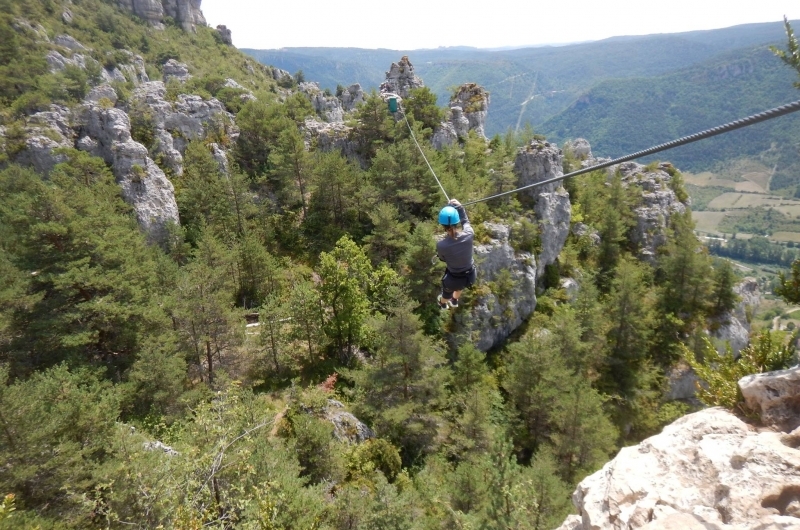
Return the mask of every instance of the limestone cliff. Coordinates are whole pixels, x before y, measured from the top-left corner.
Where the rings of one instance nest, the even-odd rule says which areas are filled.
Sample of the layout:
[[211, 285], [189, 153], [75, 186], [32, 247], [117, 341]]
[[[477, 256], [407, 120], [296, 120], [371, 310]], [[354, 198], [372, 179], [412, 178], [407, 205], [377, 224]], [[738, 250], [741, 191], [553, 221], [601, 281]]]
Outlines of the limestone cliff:
[[389, 70], [386, 73], [386, 79], [380, 86], [380, 93], [393, 93], [398, 95], [402, 98], [407, 98], [410, 94], [411, 89], [423, 87], [425, 83], [414, 72], [414, 68], [407, 56], [403, 56], [398, 63], [392, 63]]
[[194, 32], [197, 25], [206, 25], [206, 21], [200, 7], [201, 0], [117, 0], [118, 6], [136, 15], [157, 27], [163, 27], [166, 17], [170, 17], [186, 31]]
[[663, 432], [635, 446], [625, 448], [599, 471], [583, 480], [573, 494], [573, 502], [580, 515], [570, 516], [558, 530], [601, 530], [666, 529], [713, 530], [800, 529], [800, 434], [797, 405], [800, 394], [800, 367], [789, 370], [746, 377], [738, 383], [749, 406], [761, 414], [761, 420], [770, 428], [759, 428], [720, 408], [710, 408], [684, 417], [664, 428]]
[[525, 252], [516, 252], [509, 242], [509, 238], [514, 227], [491, 223], [484, 223], [484, 228], [488, 231], [490, 238], [488, 242], [476, 245], [474, 251], [474, 259], [479, 272], [479, 282], [484, 285], [490, 285], [498, 280], [501, 273], [508, 273], [513, 287], [509, 291], [501, 290], [478, 292], [476, 302], [469, 312], [460, 312], [453, 315], [460, 330], [468, 329], [472, 333], [474, 345], [484, 352], [501, 343], [532, 314], [536, 306], [536, 259], [532, 254]]
[[490, 101], [488, 92], [475, 83], [465, 83], [459, 88], [451, 99], [447, 118], [435, 129], [432, 139], [432, 145], [438, 150], [464, 140], [472, 129], [481, 137], [485, 139], [485, 124]]

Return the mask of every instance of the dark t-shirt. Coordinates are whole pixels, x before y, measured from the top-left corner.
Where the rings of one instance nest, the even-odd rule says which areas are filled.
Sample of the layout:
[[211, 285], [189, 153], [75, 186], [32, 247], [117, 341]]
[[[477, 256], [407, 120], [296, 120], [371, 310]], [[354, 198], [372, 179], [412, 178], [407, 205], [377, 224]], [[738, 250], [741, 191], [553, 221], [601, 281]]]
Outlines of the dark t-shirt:
[[454, 238], [447, 236], [437, 243], [437, 254], [440, 260], [445, 262], [448, 270], [452, 273], [457, 274], [467, 272], [474, 266], [473, 259], [473, 249], [474, 231], [467, 218], [466, 213], [462, 206], [457, 208], [463, 228]]

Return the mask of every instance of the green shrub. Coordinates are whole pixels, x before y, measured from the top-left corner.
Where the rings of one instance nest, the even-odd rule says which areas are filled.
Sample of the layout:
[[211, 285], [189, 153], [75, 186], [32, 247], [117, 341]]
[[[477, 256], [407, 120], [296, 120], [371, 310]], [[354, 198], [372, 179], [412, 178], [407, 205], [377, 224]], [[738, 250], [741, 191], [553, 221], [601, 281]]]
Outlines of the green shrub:
[[131, 107], [129, 113], [129, 117], [131, 125], [131, 135], [134, 140], [140, 143], [149, 149], [151, 148], [155, 140], [155, 126], [154, 117], [151, 109], [144, 103], [138, 102]]
[[11, 107], [13, 115], [20, 116], [29, 115], [38, 112], [47, 110], [52, 102], [52, 99], [46, 94], [40, 91], [32, 91], [24, 94], [19, 97], [12, 103]]
[[518, 222], [512, 225], [509, 237], [509, 242], [513, 248], [517, 251], [535, 253], [541, 250], [541, 241], [537, 224], [523, 217]]
[[796, 359], [794, 344], [800, 333], [794, 332], [787, 342], [783, 333], [765, 330], [761, 332], [749, 346], [741, 351], [739, 357], [735, 358], [729, 346], [724, 353], [719, 353], [709, 340], [705, 337], [700, 360], [686, 346], [681, 345], [683, 357], [694, 370], [703, 384], [698, 386], [697, 397], [707, 406], [721, 406], [731, 409], [740, 409], [744, 412], [741, 393], [738, 386], [738, 381], [748, 375], [788, 368]]

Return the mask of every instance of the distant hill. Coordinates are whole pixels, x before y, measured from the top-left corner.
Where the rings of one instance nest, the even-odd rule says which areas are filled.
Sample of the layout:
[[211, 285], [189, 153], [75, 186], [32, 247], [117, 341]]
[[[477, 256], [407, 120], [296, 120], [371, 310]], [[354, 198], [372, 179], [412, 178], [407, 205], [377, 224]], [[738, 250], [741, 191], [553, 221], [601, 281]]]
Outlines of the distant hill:
[[469, 81], [478, 83], [490, 91], [492, 97], [486, 132], [492, 135], [530, 122], [535, 129], [568, 108], [585, 92], [600, 82], [615, 79], [657, 77], [688, 68], [735, 50], [749, 51], [757, 47], [764, 49], [770, 44], [779, 44], [785, 39], [783, 24], [776, 22], [744, 25], [715, 30], [630, 37], [615, 37], [601, 41], [554, 47], [540, 47], [493, 51], [467, 48], [454, 48], [419, 50], [403, 50], [344, 48], [287, 48], [276, 50], [242, 50], [260, 61], [292, 72], [303, 70], [306, 79], [318, 81], [323, 88], [335, 89], [336, 85], [358, 82], [366, 89], [377, 88], [391, 63], [404, 55], [408, 55], [418, 74], [437, 95], [440, 106], [447, 104], [451, 88]]
[[[800, 94], [792, 85], [796, 74], [775, 58], [770, 51], [761, 47], [748, 51], [737, 50], [683, 70], [656, 77], [608, 80], [600, 83], [573, 102], [568, 109], [541, 125], [539, 130], [556, 142], [579, 136], [589, 140], [595, 152], [603, 156], [617, 157], [799, 99]], [[779, 144], [794, 144], [800, 141], [800, 116], [792, 115], [746, 128], [711, 139], [677, 148], [658, 156], [669, 159], [683, 169], [699, 171], [709, 169], [720, 161], [745, 156], [755, 157]], [[771, 188], [776, 189], [791, 185], [777, 174]]]

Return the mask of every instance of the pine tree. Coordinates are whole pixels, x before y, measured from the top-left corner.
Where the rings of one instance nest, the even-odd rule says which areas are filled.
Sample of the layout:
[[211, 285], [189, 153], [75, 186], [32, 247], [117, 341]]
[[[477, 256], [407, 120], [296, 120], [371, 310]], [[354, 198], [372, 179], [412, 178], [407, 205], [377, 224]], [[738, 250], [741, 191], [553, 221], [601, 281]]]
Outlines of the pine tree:
[[362, 251], [349, 237], [345, 236], [340, 239], [332, 252], [323, 252], [320, 256], [319, 274], [321, 279], [319, 290], [322, 302], [329, 311], [326, 315], [325, 332], [332, 342], [336, 352], [342, 362], [346, 365], [350, 363], [356, 347], [365, 336], [365, 321], [369, 313], [369, 302], [367, 292], [372, 272], [371, 263]]
[[626, 190], [622, 184], [620, 176], [616, 175], [611, 182], [608, 201], [603, 209], [600, 219], [599, 232], [601, 240], [598, 256], [598, 270], [597, 279], [602, 292], [606, 292], [608, 289], [616, 267], [622, 254], [622, 247], [627, 238], [628, 231], [632, 225], [631, 213], [632, 205]]
[[637, 386], [637, 375], [648, 354], [654, 319], [652, 313], [652, 300], [646, 284], [644, 267], [631, 259], [623, 259], [618, 265], [606, 303], [606, 311], [610, 326], [606, 334], [607, 342], [606, 356], [601, 385], [604, 390], [624, 396], [631, 396]]
[[[29, 271], [24, 286], [27, 302], [8, 315], [7, 329], [12, 338], [4, 356], [16, 374], [66, 361], [74, 364], [97, 363], [109, 367], [109, 376], [118, 377], [133, 361], [142, 341], [148, 334], [158, 334], [167, 324], [164, 313], [157, 309], [154, 253], [137, 229], [129, 206], [121, 200], [119, 188], [102, 160], [72, 150], [66, 151], [67, 161], [55, 167], [47, 184], [32, 172], [13, 166], [0, 173], [0, 226], [9, 227], [3, 235], [9, 237], [1, 244], [7, 259], [17, 270]], [[18, 282], [15, 289], [24, 288]]]
[[415, 312], [421, 318], [425, 330], [429, 335], [438, 332], [440, 324], [440, 311], [435, 302], [437, 293], [441, 288], [440, 279], [441, 273], [436, 267], [440, 263], [436, 255], [433, 223], [418, 223], [408, 237], [407, 246], [400, 262], [400, 271], [404, 279], [408, 296], [419, 304]]
[[316, 153], [312, 169], [308, 215], [303, 221], [303, 229], [311, 249], [329, 250], [346, 233], [358, 241], [363, 233], [363, 228], [368, 219], [362, 206], [361, 189], [365, 177], [362, 169], [355, 164], [348, 161], [337, 152]]
[[306, 150], [303, 138], [299, 131], [294, 127], [288, 127], [282, 130], [268, 157], [271, 168], [270, 173], [271, 188], [278, 196], [278, 206], [291, 209], [297, 204], [301, 205], [304, 218], [307, 214], [308, 204], [309, 182], [311, 178], [312, 157]]
[[215, 362], [220, 362], [225, 354], [240, 343], [243, 325], [243, 319], [240, 314], [233, 306], [234, 283], [231, 273], [233, 269], [233, 257], [227, 249], [210, 235], [205, 235], [198, 245], [193, 261], [184, 268], [178, 281], [172, 309], [172, 317], [175, 323], [188, 359], [194, 365], [200, 368], [207, 375], [201, 377], [210, 385], [214, 385], [215, 369]]
[[736, 305], [738, 298], [736, 294], [733, 290], [736, 281], [735, 274], [729, 260], [723, 260], [714, 268], [713, 281], [711, 292], [711, 304], [710, 313], [715, 316], [719, 316], [733, 309]]
[[370, 419], [379, 435], [389, 439], [400, 448], [404, 463], [408, 465], [423, 455], [432, 452], [436, 445], [440, 419], [435, 412], [445, 404], [444, 386], [449, 376], [442, 346], [423, 334], [420, 321], [412, 311], [412, 305], [407, 301], [399, 300], [387, 318], [377, 325], [375, 333], [377, 344], [374, 358], [358, 371], [349, 371], [347, 375], [355, 381], [357, 391], [364, 396], [357, 406], [363, 417]]
[[324, 309], [321, 302], [320, 295], [312, 282], [304, 280], [293, 283], [289, 298], [289, 304], [292, 309], [292, 314], [290, 324], [290, 336], [293, 340], [300, 341], [305, 352], [302, 356], [298, 355], [300, 367], [305, 368], [312, 366], [320, 360], [320, 354], [323, 349], [325, 337], [323, 331], [325, 320]]
[[409, 223], [398, 220], [398, 209], [393, 204], [381, 203], [369, 214], [373, 227], [372, 233], [363, 239], [367, 246], [367, 251], [375, 265], [385, 262], [393, 265], [404, 251], [410, 227]]
[[448, 438], [449, 451], [453, 458], [461, 459], [467, 457], [471, 453], [481, 453], [488, 450], [491, 444], [495, 430], [493, 416], [502, 406], [502, 402], [495, 379], [490, 373], [483, 353], [478, 350], [469, 342], [459, 348], [457, 360], [453, 365], [452, 389], [448, 405], [452, 415], [451, 422], [452, 426]]
[[372, 91], [358, 108], [355, 113], [356, 125], [351, 134], [358, 144], [359, 153], [367, 160], [371, 161], [379, 150], [388, 142], [394, 138], [395, 124], [389, 113], [387, 105], [378, 94]]

